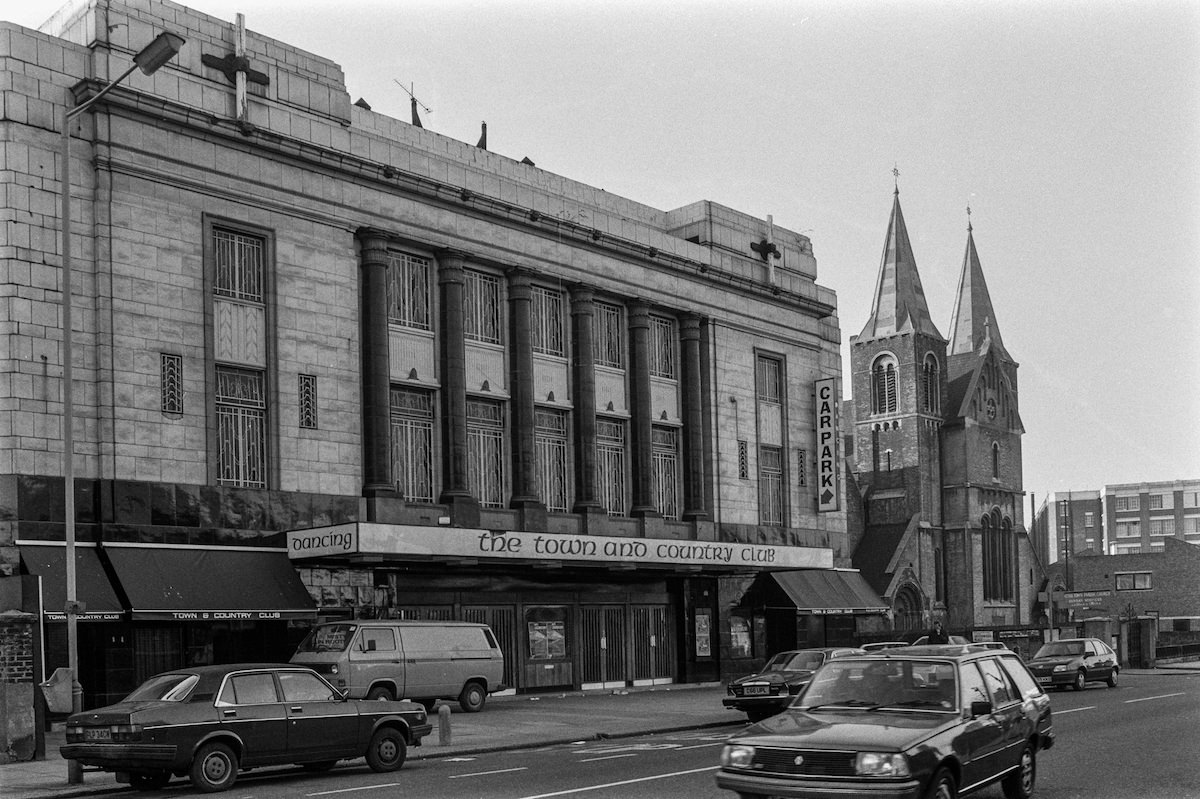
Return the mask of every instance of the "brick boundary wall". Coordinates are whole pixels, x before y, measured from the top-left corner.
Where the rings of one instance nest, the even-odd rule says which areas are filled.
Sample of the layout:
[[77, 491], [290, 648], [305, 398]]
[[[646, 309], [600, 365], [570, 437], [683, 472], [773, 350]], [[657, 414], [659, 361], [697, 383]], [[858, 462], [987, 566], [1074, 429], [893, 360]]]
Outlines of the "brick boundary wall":
[[35, 754], [36, 743], [33, 693], [35, 689], [34, 637], [37, 629], [36, 618], [29, 614], [16, 611], [0, 612], [0, 720], [0, 764], [17, 760], [32, 760]]

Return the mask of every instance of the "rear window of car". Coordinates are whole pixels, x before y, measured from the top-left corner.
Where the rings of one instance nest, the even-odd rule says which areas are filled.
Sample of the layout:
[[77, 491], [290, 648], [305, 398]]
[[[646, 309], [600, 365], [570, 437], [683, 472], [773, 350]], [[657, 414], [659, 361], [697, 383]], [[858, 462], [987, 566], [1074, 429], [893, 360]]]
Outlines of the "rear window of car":
[[1008, 704], [1016, 699], [1012, 684], [1000, 666], [996, 659], [990, 658], [978, 662], [983, 675], [988, 696], [995, 707], [1000, 707]]
[[150, 678], [126, 697], [126, 701], [167, 701], [180, 702], [184, 700], [199, 681], [199, 676], [192, 674], [163, 674]]

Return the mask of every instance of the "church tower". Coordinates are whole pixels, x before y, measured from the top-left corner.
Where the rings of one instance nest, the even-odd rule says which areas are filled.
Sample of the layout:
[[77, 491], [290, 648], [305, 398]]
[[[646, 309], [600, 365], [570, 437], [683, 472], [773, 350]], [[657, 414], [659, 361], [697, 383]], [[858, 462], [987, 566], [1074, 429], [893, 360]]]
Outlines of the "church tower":
[[967, 242], [950, 329], [946, 417], [943, 432], [943, 501], [947, 563], [950, 570], [948, 606], [972, 609], [973, 619], [959, 621], [977, 625], [1026, 624], [1032, 588], [1028, 581], [1030, 550], [1023, 521], [1021, 437], [1024, 430], [1019, 414], [1017, 364], [1005, 348], [974, 241], [972, 226], [969, 221]]
[[939, 431], [945, 394], [947, 343], [931, 319], [901, 209], [897, 187], [870, 316], [860, 335], [850, 338], [854, 429], [854, 470], [864, 493], [866, 526], [906, 524], [915, 519], [937, 527], [941, 522]]

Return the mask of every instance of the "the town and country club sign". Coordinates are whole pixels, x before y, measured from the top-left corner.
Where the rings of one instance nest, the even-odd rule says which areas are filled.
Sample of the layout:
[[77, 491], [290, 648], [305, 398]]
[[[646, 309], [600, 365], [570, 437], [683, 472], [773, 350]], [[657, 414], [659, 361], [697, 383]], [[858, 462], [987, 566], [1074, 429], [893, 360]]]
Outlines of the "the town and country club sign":
[[287, 536], [288, 556], [294, 559], [348, 555], [389, 555], [440, 558], [513, 559], [591, 562], [664, 564], [742, 568], [832, 568], [832, 551], [827, 548], [761, 545], [725, 542], [570, 535], [545, 533], [480, 530], [357, 522], [321, 528], [288, 531]]

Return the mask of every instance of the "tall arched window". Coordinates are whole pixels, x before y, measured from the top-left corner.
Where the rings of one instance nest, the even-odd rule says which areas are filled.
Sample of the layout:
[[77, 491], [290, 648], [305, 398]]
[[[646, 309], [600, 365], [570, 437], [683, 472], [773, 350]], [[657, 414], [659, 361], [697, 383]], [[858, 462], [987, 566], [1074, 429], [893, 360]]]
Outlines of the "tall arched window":
[[922, 369], [922, 408], [924, 412], [933, 413], [940, 413], [940, 398], [939, 367], [937, 358], [930, 352], [925, 358]]
[[983, 591], [985, 601], [1010, 601], [1013, 597], [1013, 577], [1012, 524], [1010, 519], [1001, 518], [999, 509], [994, 509], [981, 519]]
[[998, 480], [1000, 477], [1000, 450], [998, 442], [993, 442], [991, 456], [992, 454], [992, 478]]
[[893, 413], [897, 411], [896, 362], [892, 357], [884, 355], [876, 360], [872, 369], [872, 412], [877, 414], [888, 413]]

